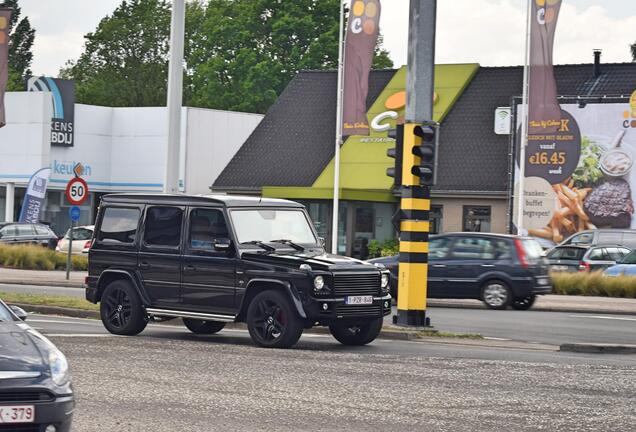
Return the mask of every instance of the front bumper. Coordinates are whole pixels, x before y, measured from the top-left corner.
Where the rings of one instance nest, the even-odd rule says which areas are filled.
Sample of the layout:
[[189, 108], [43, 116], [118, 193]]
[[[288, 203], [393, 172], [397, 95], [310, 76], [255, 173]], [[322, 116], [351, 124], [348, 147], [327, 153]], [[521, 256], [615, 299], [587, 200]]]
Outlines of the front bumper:
[[348, 320], [358, 321], [368, 319], [376, 319], [391, 314], [391, 298], [390, 294], [380, 296], [373, 296], [373, 303], [365, 305], [347, 305], [345, 302], [345, 297], [331, 298], [320, 298], [312, 297], [310, 303], [304, 305], [305, 311], [309, 320], [322, 323], [326, 323], [335, 321]]
[[[0, 425], [0, 431], [5, 430], [12, 430], [12, 426], [17, 430], [31, 430], [40, 432], [44, 432], [47, 426], [54, 425], [57, 432], [69, 432], [71, 428], [72, 419], [75, 406], [75, 401], [72, 395], [57, 397], [50, 401], [21, 402], [3, 403], [1, 405], [33, 405], [35, 408], [35, 421], [32, 423], [19, 423], [4, 425], [4, 430]], [[25, 429], [31, 427], [33, 429]]]

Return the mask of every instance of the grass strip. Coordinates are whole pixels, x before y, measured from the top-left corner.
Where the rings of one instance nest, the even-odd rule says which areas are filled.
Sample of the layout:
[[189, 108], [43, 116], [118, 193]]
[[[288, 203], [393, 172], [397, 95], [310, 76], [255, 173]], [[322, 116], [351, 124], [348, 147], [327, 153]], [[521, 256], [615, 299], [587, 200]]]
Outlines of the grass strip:
[[481, 340], [485, 338], [481, 334], [471, 333], [464, 333], [442, 332], [428, 331], [419, 332], [419, 336], [430, 337], [449, 338], [464, 339]]
[[15, 303], [35, 305], [61, 307], [95, 311], [99, 311], [99, 306], [91, 303], [81, 298], [68, 296], [41, 295], [37, 294], [30, 294], [7, 292], [0, 292], [0, 299], [7, 303]]

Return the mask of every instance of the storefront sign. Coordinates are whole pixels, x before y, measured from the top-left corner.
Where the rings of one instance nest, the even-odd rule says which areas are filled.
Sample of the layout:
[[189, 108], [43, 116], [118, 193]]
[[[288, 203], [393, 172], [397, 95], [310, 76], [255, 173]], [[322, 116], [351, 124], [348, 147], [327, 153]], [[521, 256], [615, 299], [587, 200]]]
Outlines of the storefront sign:
[[20, 213], [19, 222], [28, 223], [38, 223], [39, 221], [41, 209], [43, 205], [46, 193], [48, 183], [51, 172], [51, 168], [43, 168], [35, 172], [29, 181], [26, 193]]
[[52, 93], [54, 113], [51, 122], [51, 134], [50, 141], [52, 146], [61, 146], [70, 147], [74, 145], [74, 116], [75, 92], [74, 81], [55, 78], [43, 77], [32, 77], [28, 80], [27, 87], [27, 91], [46, 91]]
[[524, 187], [524, 224], [530, 235], [547, 239], [557, 243], [579, 231], [598, 228], [636, 228], [636, 220], [632, 193], [636, 187], [636, 169], [633, 165], [636, 157], [636, 128], [631, 127], [632, 112], [630, 102], [620, 103], [570, 104], [564, 105], [557, 132], [540, 135], [530, 135], [527, 149], [526, 168], [526, 179]]

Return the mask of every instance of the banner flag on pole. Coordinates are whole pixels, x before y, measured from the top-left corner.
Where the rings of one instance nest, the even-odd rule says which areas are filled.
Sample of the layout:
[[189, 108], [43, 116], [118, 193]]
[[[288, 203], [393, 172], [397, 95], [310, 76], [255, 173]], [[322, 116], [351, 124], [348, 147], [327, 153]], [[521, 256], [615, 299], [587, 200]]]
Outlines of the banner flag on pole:
[[381, 9], [380, 0], [354, 0], [350, 9], [345, 41], [344, 78], [343, 124], [342, 131], [342, 136], [357, 135], [369, 135], [369, 126], [367, 117], [366, 100], [368, 93], [368, 85], [369, 75], [372, 65], [379, 32], [379, 24]]
[[555, 33], [562, 0], [532, 0], [531, 43], [529, 73], [529, 101], [528, 116], [529, 134], [548, 132], [555, 132], [560, 124], [561, 118], [561, 112], [557, 97], [557, 90], [553, 64], [553, 52]]
[[6, 89], [8, 77], [8, 49], [10, 26], [12, 11], [11, 9], [0, 9], [0, 128], [6, 124], [5, 116], [4, 97]]
[[19, 219], [19, 222], [24, 223], [39, 223], [40, 212], [44, 202], [48, 183], [51, 172], [51, 168], [47, 167], [48, 168], [43, 168], [35, 172], [30, 179], [28, 184]]

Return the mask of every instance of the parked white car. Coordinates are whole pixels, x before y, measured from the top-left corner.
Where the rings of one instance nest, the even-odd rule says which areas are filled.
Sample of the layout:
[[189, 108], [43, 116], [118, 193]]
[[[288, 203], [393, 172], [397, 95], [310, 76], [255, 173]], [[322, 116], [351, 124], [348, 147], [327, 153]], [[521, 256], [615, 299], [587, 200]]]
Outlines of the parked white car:
[[[77, 254], [88, 253], [91, 244], [94, 228], [93, 224], [89, 226], [82, 226], [73, 228], [73, 234], [72, 253]], [[70, 234], [70, 228], [66, 233], [63, 238], [59, 240], [56, 249], [57, 252], [68, 253]]]

